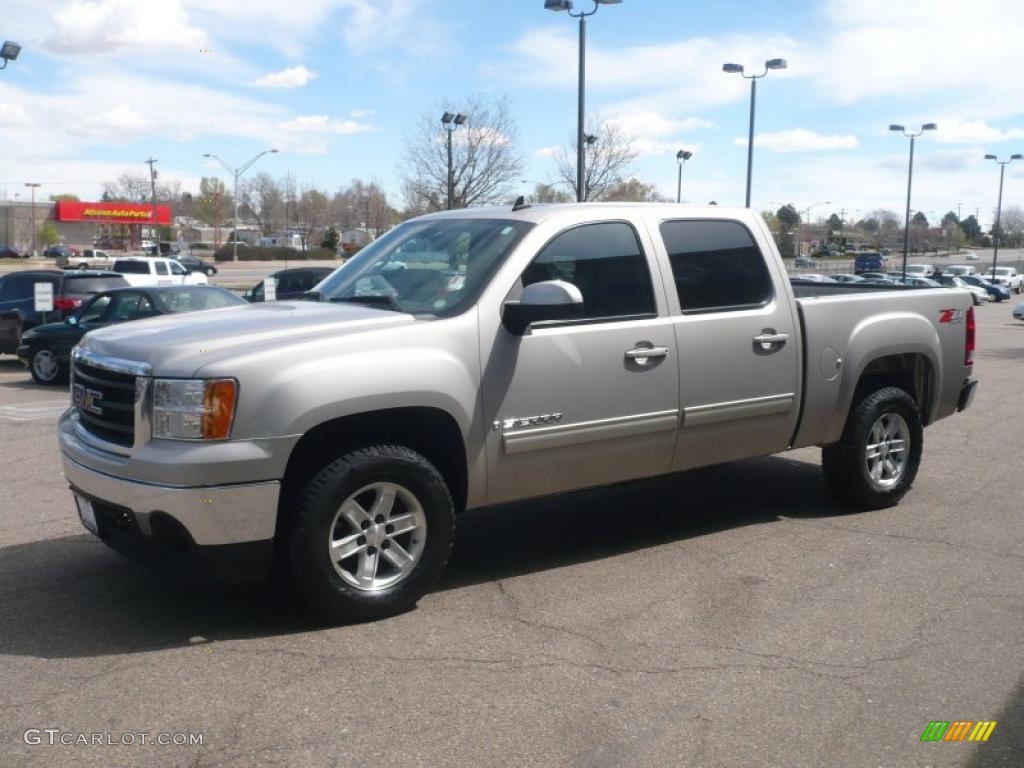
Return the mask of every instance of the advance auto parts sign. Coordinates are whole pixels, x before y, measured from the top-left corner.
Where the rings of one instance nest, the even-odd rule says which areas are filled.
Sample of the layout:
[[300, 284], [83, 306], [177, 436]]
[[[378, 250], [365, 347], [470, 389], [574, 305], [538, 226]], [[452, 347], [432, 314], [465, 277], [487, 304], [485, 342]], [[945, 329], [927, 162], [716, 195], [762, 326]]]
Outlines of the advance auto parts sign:
[[[149, 204], [140, 204], [117, 202], [85, 202], [60, 200], [55, 203], [54, 220], [64, 222], [84, 222], [130, 224], [150, 224], [154, 222], [154, 207]], [[167, 225], [171, 220], [170, 205], [156, 205], [155, 210], [156, 216], [155, 223]]]

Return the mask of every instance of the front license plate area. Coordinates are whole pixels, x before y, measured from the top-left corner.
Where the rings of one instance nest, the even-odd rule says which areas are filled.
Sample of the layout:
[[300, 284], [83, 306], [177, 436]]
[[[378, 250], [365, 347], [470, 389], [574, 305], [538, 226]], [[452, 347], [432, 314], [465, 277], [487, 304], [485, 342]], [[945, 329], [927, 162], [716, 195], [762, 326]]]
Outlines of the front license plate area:
[[82, 523], [85, 528], [95, 535], [99, 535], [98, 527], [92, 502], [88, 499], [75, 493], [74, 497], [79, 516]]

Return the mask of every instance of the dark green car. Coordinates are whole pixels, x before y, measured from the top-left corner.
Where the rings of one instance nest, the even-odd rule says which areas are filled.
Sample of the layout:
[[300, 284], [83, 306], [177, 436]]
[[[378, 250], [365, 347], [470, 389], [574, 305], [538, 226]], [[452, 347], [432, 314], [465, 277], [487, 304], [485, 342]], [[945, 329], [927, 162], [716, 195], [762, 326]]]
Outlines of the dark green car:
[[109, 325], [168, 314], [247, 305], [246, 301], [220, 287], [186, 285], [119, 288], [97, 294], [86, 301], [80, 309], [61, 322], [37, 326], [24, 333], [17, 351], [18, 357], [29, 370], [34, 381], [40, 384], [54, 384], [66, 382], [71, 350], [87, 332]]

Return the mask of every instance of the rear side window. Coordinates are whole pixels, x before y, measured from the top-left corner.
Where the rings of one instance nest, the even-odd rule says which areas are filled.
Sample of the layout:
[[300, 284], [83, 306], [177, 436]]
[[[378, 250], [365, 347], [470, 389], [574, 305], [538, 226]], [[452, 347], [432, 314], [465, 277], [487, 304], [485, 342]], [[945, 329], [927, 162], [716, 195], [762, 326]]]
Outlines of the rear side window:
[[114, 263], [113, 271], [123, 274], [149, 274], [150, 272], [148, 263], [140, 261], [119, 260]]
[[120, 275], [111, 275], [106, 277], [100, 276], [94, 276], [77, 278], [69, 276], [65, 278], [62, 291], [63, 295], [84, 296], [105, 291], [129, 285]]
[[543, 250], [522, 275], [523, 286], [547, 280], [561, 280], [574, 284], [583, 295], [585, 319], [625, 317], [656, 314], [656, 309], [649, 269], [636, 234], [631, 226], [621, 221], [583, 225], [557, 235]]
[[684, 313], [739, 310], [760, 307], [769, 302], [773, 295], [773, 285], [763, 256], [748, 230], [737, 222], [688, 220], [662, 222], [660, 229], [669, 257], [681, 308]]

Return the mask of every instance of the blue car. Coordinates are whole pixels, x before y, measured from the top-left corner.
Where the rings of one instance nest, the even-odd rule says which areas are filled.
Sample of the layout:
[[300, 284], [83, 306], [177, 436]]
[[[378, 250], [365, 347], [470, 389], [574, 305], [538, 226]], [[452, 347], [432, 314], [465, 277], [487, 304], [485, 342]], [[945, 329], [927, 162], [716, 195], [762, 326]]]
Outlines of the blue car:
[[999, 302], [1010, 299], [1011, 295], [1010, 290], [1006, 287], [993, 283], [978, 275], [960, 275], [960, 278], [972, 286], [980, 287], [985, 289], [993, 301]]

